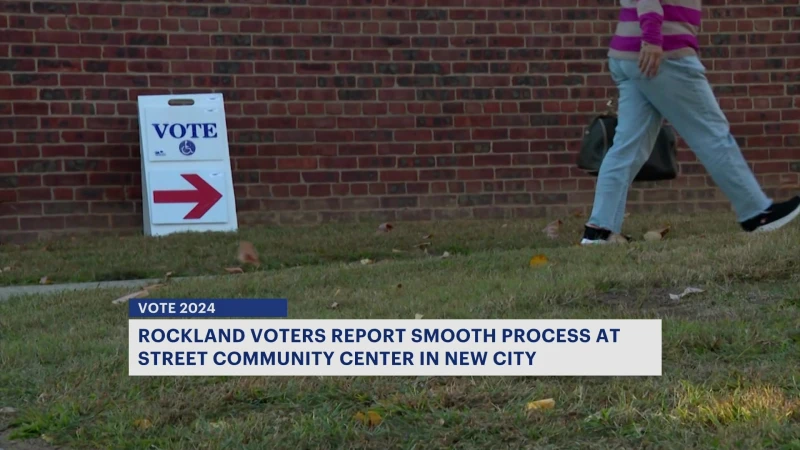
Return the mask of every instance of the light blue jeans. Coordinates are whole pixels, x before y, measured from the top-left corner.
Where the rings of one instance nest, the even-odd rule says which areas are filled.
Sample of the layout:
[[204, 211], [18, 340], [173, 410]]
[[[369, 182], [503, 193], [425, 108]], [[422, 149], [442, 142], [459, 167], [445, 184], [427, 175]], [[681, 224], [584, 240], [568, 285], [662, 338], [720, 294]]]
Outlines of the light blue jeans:
[[604, 158], [599, 171], [592, 214], [588, 224], [617, 233], [621, 232], [628, 190], [635, 176], [648, 159], [653, 149], [664, 118], [666, 118], [695, 153], [714, 181], [730, 201], [739, 222], [749, 219], [765, 211], [772, 203], [762, 190], [745, 160], [738, 145], [730, 132], [728, 121], [718, 104], [705, 75], [705, 68], [697, 56], [663, 60], [656, 76], [649, 79], [642, 75], [635, 60], [610, 59], [610, 72], [619, 89], [618, 122], [612, 146]]

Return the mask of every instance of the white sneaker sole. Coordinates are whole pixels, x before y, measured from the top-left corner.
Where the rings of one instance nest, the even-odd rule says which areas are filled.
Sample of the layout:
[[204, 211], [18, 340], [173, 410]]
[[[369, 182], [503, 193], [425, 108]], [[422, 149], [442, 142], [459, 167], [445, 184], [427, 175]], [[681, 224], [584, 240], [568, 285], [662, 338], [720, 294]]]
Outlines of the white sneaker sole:
[[608, 241], [604, 240], [593, 240], [585, 239], [585, 238], [581, 240], [580, 245], [604, 245], [609, 243]]
[[784, 217], [771, 223], [765, 225], [754, 230], [754, 233], [768, 232], [775, 231], [790, 223], [791, 222], [800, 215], [800, 205], [791, 212], [791, 213]]

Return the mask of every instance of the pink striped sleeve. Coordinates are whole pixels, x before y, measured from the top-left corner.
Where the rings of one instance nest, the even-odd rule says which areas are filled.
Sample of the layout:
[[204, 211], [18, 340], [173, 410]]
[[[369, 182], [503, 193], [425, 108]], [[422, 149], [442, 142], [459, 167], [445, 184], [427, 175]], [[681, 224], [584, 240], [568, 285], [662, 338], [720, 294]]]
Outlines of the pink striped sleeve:
[[642, 32], [642, 40], [650, 44], [659, 46], [663, 45], [662, 25], [664, 20], [664, 11], [662, 6], [660, 0], [638, 0], [637, 5], [637, 10], [638, 18]]

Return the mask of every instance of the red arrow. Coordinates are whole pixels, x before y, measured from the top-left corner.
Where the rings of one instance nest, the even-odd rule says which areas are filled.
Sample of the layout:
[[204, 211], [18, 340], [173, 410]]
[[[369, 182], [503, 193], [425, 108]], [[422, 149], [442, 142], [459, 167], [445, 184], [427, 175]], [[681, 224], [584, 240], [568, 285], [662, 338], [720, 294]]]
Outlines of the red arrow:
[[153, 196], [154, 203], [196, 203], [196, 205], [183, 219], [200, 219], [222, 198], [222, 194], [204, 180], [198, 174], [182, 174], [181, 176], [195, 188], [194, 190], [176, 190], [154, 191]]

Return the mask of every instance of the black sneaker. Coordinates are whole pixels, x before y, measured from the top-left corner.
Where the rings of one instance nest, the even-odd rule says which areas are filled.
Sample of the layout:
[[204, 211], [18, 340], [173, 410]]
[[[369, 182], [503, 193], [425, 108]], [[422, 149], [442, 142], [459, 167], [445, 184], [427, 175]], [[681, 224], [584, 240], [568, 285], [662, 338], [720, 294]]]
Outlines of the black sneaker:
[[630, 242], [632, 237], [625, 235], [612, 235], [611, 231], [603, 229], [601, 229], [585, 226], [585, 230], [580, 245], [585, 245], [606, 244], [616, 242], [620, 242], [618, 238], [622, 238], [622, 242]]
[[779, 203], [774, 203], [763, 213], [753, 218], [740, 223], [741, 227], [747, 232], [765, 232], [778, 230], [792, 221], [800, 214], [800, 196], [797, 196], [787, 201]]

